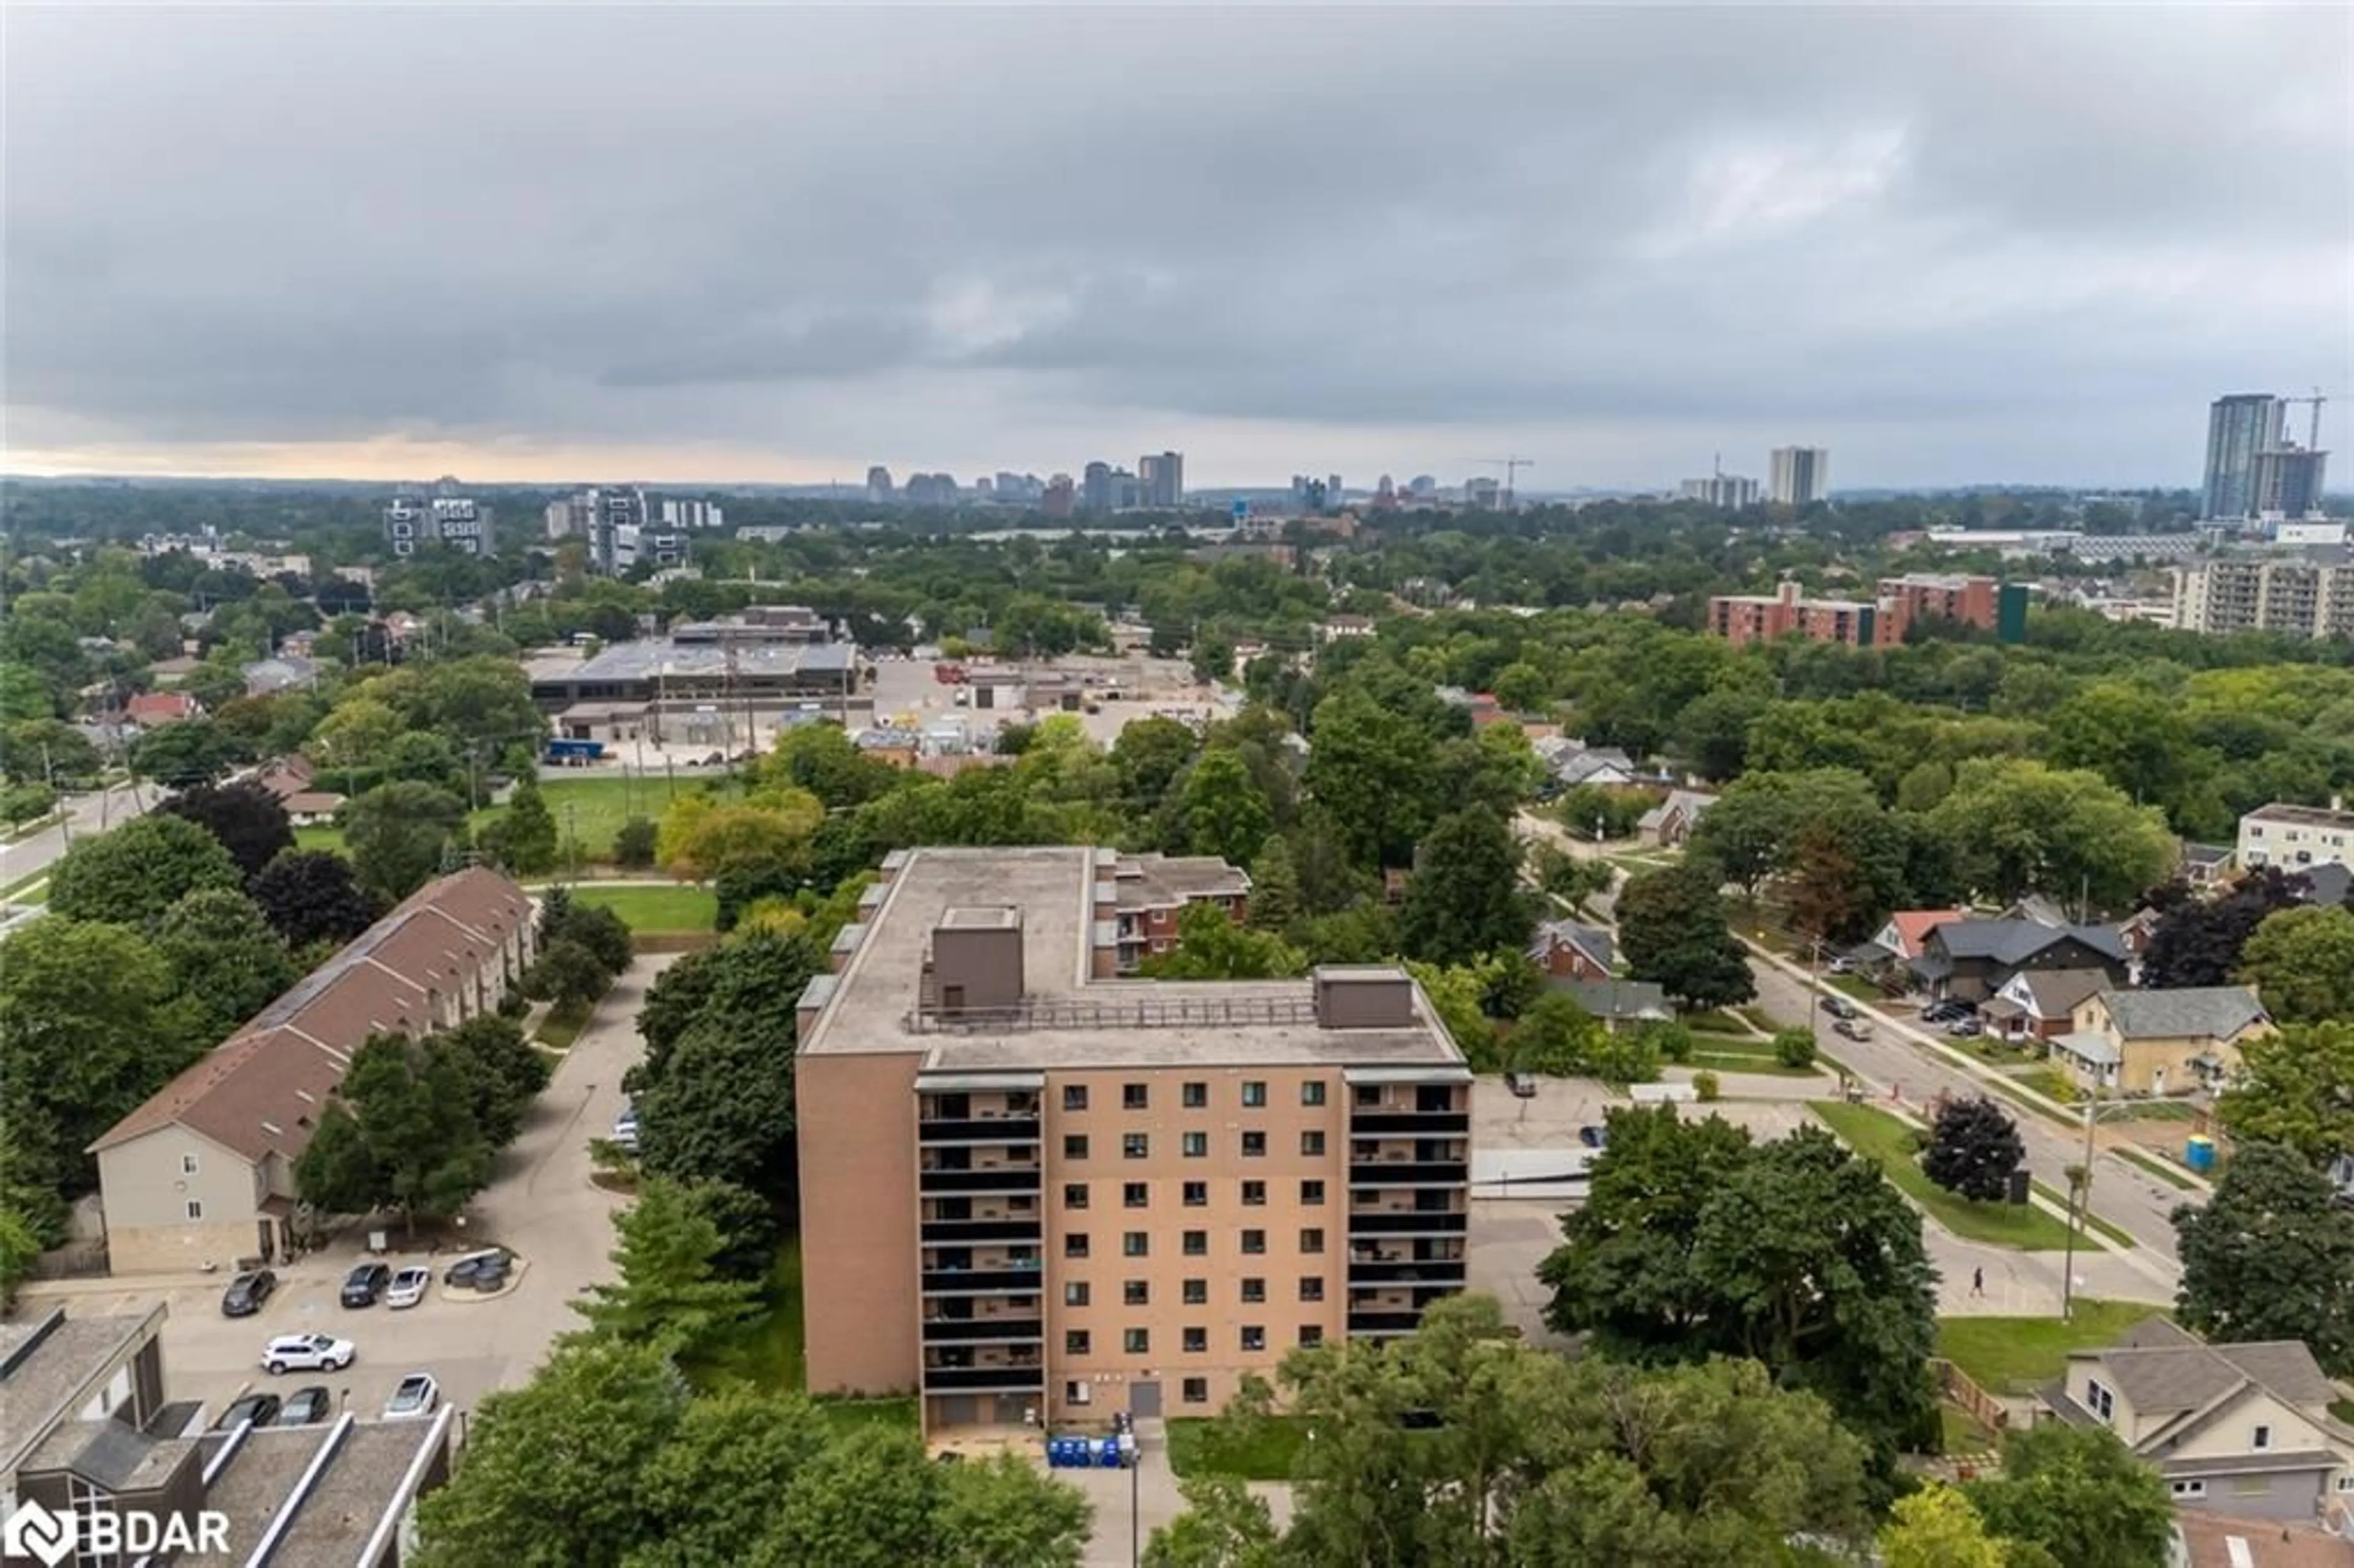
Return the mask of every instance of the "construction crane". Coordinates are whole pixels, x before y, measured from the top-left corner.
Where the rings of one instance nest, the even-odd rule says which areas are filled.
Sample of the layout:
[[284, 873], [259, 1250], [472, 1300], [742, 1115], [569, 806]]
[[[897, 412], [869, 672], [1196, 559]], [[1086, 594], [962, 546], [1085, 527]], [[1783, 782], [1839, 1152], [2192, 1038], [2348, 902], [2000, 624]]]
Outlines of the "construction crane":
[[1504, 466], [1507, 472], [1502, 499], [1502, 509], [1509, 512], [1515, 510], [1515, 483], [1517, 470], [1521, 467], [1535, 467], [1535, 461], [1522, 457], [1479, 458], [1473, 461], [1495, 466]]
[[2302, 403], [2311, 405], [2311, 410], [2307, 450], [2319, 450], [2319, 440], [2323, 406], [2331, 398], [2317, 386], [2310, 396], [2302, 397], [2286, 397], [2280, 400], [2285, 407]]

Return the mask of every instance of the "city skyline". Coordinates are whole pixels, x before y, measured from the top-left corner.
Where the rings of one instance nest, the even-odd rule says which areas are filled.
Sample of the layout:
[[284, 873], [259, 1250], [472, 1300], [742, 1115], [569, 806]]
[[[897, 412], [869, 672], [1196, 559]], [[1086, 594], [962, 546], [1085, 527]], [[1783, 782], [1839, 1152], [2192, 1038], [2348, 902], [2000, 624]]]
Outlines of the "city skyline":
[[[1839, 451], [1841, 486], [2199, 484], [2205, 406], [2239, 387], [2330, 391], [2322, 446], [2349, 450], [2354, 140], [2341, 101], [2354, 41], [2309, 9], [1481, 12], [1249, 13], [941, 11], [907, 18], [827, 11], [116, 11], [52, 7], [12, 15], [5, 72], [9, 469], [555, 482], [624, 471], [659, 482], [853, 483], [879, 453], [917, 454], [925, 471], [1074, 472], [1092, 455], [1184, 450], [1189, 490], [1266, 483], [1295, 471], [1479, 473], [1489, 452], [1534, 459], [1517, 490], [1670, 489], [1719, 450], [1745, 475], [1794, 439]], [[2217, 78], [2268, 82], [2263, 101], [2220, 116], [2150, 118], [2147, 102], [2200, 99]], [[1067, 222], [1087, 191], [1154, 191], [1144, 222]], [[1491, 112], [1373, 114], [1476, 79]], [[1652, 86], [1699, 71], [1721, 86], [1661, 123]], [[1103, 63], [1033, 94], [1002, 90], [1070, 49]], [[778, 58], [813, 64], [793, 94], [770, 90]], [[1999, 78], [2010, 111], [1984, 113], [1984, 82]], [[693, 112], [609, 112], [644, 96]], [[1783, 69], [1730, 69], [1770, 47]]]

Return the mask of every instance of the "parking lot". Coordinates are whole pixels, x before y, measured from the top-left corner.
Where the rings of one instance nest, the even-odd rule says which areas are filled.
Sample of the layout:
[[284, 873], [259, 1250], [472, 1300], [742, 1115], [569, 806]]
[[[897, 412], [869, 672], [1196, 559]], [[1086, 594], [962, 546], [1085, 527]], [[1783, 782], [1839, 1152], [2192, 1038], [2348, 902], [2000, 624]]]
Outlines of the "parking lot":
[[[342, 1308], [336, 1297], [345, 1274], [366, 1255], [366, 1234], [352, 1233], [277, 1271], [280, 1286], [258, 1314], [225, 1319], [219, 1303], [228, 1277], [77, 1282], [26, 1288], [27, 1306], [54, 1298], [76, 1316], [146, 1311], [162, 1298], [170, 1309], [164, 1333], [165, 1390], [170, 1398], [201, 1400], [213, 1414], [249, 1386], [283, 1395], [306, 1383], [326, 1383], [356, 1414], [378, 1415], [402, 1374], [422, 1371], [436, 1377], [444, 1402], [471, 1409], [487, 1393], [525, 1382], [557, 1334], [578, 1323], [570, 1303], [588, 1286], [611, 1275], [611, 1213], [622, 1200], [589, 1182], [588, 1141], [608, 1132], [620, 1107], [620, 1079], [640, 1050], [633, 1025], [644, 989], [671, 959], [650, 955], [633, 962], [566, 1055], [515, 1142], [501, 1154], [493, 1183], [470, 1209], [462, 1234], [437, 1253], [405, 1251], [397, 1222], [388, 1228], [387, 1263], [429, 1265], [436, 1277], [422, 1303], [407, 1309]], [[273, 1379], [259, 1365], [266, 1342], [278, 1336], [313, 1331], [351, 1339], [358, 1350], [355, 1364], [343, 1374], [293, 1372]], [[444, 1287], [440, 1276], [456, 1259], [492, 1243], [513, 1247], [523, 1261], [508, 1289], [492, 1296]]]

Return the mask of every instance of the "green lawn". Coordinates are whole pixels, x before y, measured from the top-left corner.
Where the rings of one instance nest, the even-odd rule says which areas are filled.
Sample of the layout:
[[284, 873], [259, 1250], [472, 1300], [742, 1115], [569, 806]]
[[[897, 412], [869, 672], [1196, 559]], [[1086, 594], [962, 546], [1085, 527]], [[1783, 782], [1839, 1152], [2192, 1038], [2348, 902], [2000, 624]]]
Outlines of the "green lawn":
[[2079, 1091], [2062, 1074], [2050, 1067], [2041, 1067], [2017, 1075], [2017, 1080], [2021, 1086], [2063, 1105], [2073, 1105], [2079, 1097]]
[[1733, 1036], [1698, 1035], [1689, 1065], [1719, 1071], [1795, 1077], [1815, 1077], [1816, 1067], [1788, 1067], [1776, 1058], [1771, 1040]]
[[713, 930], [716, 911], [716, 895], [713, 890], [691, 885], [650, 883], [642, 886], [595, 886], [577, 888], [571, 895], [578, 905], [611, 908], [636, 932], [658, 935]]
[[1769, 1034], [1789, 1026], [1775, 1017], [1761, 1005], [1753, 1003], [1736, 1008], [1734, 1013], [1753, 1026]]
[[1876, 1005], [1882, 1004], [1888, 1000], [1885, 993], [1876, 985], [1861, 976], [1844, 974], [1827, 977], [1830, 987], [1855, 1000]]
[[2131, 1147], [2119, 1147], [2115, 1151], [2126, 1162], [2186, 1192], [2199, 1191], [2199, 1183], [2167, 1160]]
[[2061, 1375], [2069, 1351], [2107, 1346], [2137, 1322], [2164, 1311], [2156, 1304], [2078, 1298], [2072, 1319], [2049, 1318], [1957, 1317], [1939, 1320], [1937, 1352], [1989, 1392], [1998, 1395], [2024, 1394]]
[[[695, 1359], [689, 1374], [706, 1388], [732, 1382], [747, 1383], [768, 1392], [799, 1392], [806, 1387], [801, 1257], [797, 1236], [788, 1236], [779, 1244], [758, 1315], [736, 1327], [723, 1341]], [[899, 1402], [880, 1401], [861, 1404], [886, 1404]]]
[[1722, 1010], [1705, 1010], [1681, 1014], [1678, 1021], [1694, 1033], [1745, 1036], [1749, 1032], [1749, 1024], [1744, 1020]]
[[560, 1003], [551, 1008], [536, 1031], [535, 1037], [538, 1042], [559, 1051], [569, 1048], [593, 1012], [595, 1005], [575, 1008]]
[[[2060, 1251], [2069, 1246], [2068, 1228], [2061, 1220], [2031, 1204], [1986, 1203], [1962, 1199], [1936, 1186], [1918, 1169], [1914, 1128], [1873, 1107], [1817, 1100], [1809, 1107], [1840, 1137], [1858, 1151], [1878, 1161], [1891, 1180], [1911, 1199], [1950, 1232], [1966, 1239], [2025, 1250]], [[2079, 1243], [2087, 1247], [2097, 1246], [2089, 1234]]]
[[[642, 815], [657, 821], [673, 791], [672, 780], [658, 773], [650, 777], [567, 776], [568, 770], [544, 771], [539, 779], [540, 793], [555, 820], [560, 849], [577, 830], [583, 863], [610, 863], [615, 834], [631, 815]], [[325, 824], [294, 829], [299, 848], [344, 851], [343, 834], [334, 826]], [[468, 821], [475, 834], [504, 815], [506, 808], [502, 804], [473, 811]], [[680, 793], [699, 786], [698, 780], [677, 783]]]
[[1295, 1418], [1275, 1415], [1236, 1424], [1208, 1418], [1172, 1418], [1166, 1423], [1171, 1469], [1180, 1477], [1215, 1474], [1234, 1476], [1246, 1480], [1272, 1481], [1291, 1479], [1297, 1457], [1307, 1437], [1305, 1424]]
[[1996, 1435], [1983, 1425], [1970, 1414], [1951, 1404], [1941, 1404], [1939, 1409], [1941, 1434], [1940, 1452], [1947, 1456], [1979, 1453], [1993, 1449], [1999, 1445]]
[[293, 831], [296, 845], [300, 849], [307, 851], [324, 850], [338, 853], [346, 853], [342, 831], [331, 824], [296, 826]]
[[2342, 1423], [2354, 1426], [2354, 1398], [2340, 1398], [2330, 1402], [2328, 1408], [2333, 1415]]

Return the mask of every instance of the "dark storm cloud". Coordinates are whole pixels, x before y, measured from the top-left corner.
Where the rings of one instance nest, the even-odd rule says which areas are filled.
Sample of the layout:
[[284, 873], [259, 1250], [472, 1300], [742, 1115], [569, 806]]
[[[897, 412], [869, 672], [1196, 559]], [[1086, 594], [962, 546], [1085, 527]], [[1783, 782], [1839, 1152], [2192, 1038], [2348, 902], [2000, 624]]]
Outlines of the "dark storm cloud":
[[1402, 470], [1501, 441], [1541, 442], [1549, 482], [1650, 481], [1698, 467], [1711, 444], [1816, 439], [1846, 451], [1841, 479], [2185, 478], [2206, 398], [2221, 390], [2346, 379], [2354, 175], [2348, 12], [2239, 8], [1489, 10], [16, 9], [6, 23], [6, 390], [15, 449], [433, 438], [467, 442], [757, 444], [782, 463], [864, 454], [920, 464], [1074, 466], [1095, 450], [1039, 450], [1042, 432], [1162, 430], [1204, 479], [1275, 475], [1293, 442]]

